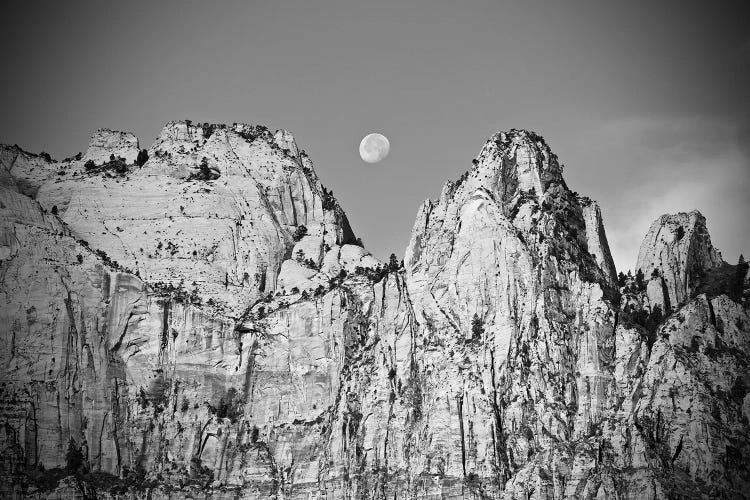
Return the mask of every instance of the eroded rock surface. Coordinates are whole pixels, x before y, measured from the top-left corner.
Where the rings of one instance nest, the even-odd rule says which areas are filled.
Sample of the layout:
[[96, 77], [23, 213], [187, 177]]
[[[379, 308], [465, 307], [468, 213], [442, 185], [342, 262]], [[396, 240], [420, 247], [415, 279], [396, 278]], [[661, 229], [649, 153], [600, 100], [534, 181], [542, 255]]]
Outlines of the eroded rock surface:
[[707, 273], [724, 264], [720, 253], [712, 246], [705, 219], [697, 210], [689, 213], [680, 213], [672, 215], [663, 215], [652, 224], [640, 248], [636, 268], [641, 270], [646, 278], [656, 283], [650, 287], [649, 298], [652, 303], [661, 305], [663, 310], [681, 305], [695, 293]]
[[698, 212], [660, 217], [644, 239], [637, 265], [647, 277], [618, 286], [598, 205], [567, 188], [558, 159], [539, 135], [517, 129], [491, 136], [468, 172], [420, 207], [402, 267], [396, 257], [382, 264], [357, 243], [344, 214], [289, 133], [245, 125], [225, 126], [170, 122], [143, 156], [133, 135], [105, 130], [96, 132], [86, 153], [59, 163], [12, 148], [3, 148], [0, 222], [0, 320], [3, 343], [0, 447], [3, 496], [22, 498], [344, 498], [597, 498], [744, 497], [749, 489], [750, 319], [743, 293], [747, 268], [725, 264], [710, 242], [704, 219]]

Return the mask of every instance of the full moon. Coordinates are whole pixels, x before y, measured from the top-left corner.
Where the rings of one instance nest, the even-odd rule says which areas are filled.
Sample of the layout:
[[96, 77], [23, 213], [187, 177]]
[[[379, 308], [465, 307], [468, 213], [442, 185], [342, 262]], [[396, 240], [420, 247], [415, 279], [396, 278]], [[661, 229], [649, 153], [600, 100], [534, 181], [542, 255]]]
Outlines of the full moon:
[[381, 161], [388, 155], [390, 148], [389, 140], [383, 135], [378, 133], [371, 133], [363, 138], [359, 147], [359, 152], [362, 160], [368, 163], [376, 163]]

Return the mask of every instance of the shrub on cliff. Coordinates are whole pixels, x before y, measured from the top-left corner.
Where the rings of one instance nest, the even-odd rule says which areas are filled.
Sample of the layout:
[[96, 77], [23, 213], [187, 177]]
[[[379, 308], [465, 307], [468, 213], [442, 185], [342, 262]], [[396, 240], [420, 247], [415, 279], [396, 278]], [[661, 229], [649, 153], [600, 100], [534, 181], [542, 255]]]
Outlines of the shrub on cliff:
[[394, 272], [398, 271], [401, 266], [395, 254], [391, 253], [389, 260], [388, 269], [389, 271]]
[[188, 181], [192, 180], [207, 181], [215, 180], [220, 177], [220, 173], [216, 170], [209, 167], [207, 158], [203, 157], [199, 166], [198, 172], [193, 173], [188, 177]]
[[748, 268], [748, 264], [745, 260], [743, 255], [741, 254], [738, 259], [738, 263], [734, 268], [734, 275], [732, 278], [728, 288], [728, 295], [734, 300], [738, 302], [742, 300], [744, 289], [745, 276], [747, 275]]
[[472, 320], [471, 324], [472, 334], [471, 340], [476, 341], [480, 340], [484, 332], [484, 326], [483, 321], [479, 318], [478, 314], [475, 313]]
[[148, 153], [146, 149], [143, 149], [139, 151], [139, 152], [136, 159], [135, 164], [139, 166], [140, 167], [144, 165], [148, 160], [149, 158]]
[[221, 397], [216, 408], [211, 407], [212, 412], [220, 419], [227, 418], [231, 421], [234, 422], [238, 421], [242, 416], [244, 412], [244, 405], [241, 394], [233, 387], [230, 387], [227, 391], [224, 396]]
[[646, 290], [646, 286], [644, 274], [641, 269], [638, 269], [636, 273], [635, 280], [635, 284], [638, 291], [644, 291]]
[[296, 242], [300, 241], [303, 237], [307, 235], [308, 231], [305, 225], [299, 225], [295, 230], [292, 236], [293, 236], [293, 240]]
[[625, 287], [627, 283], [627, 279], [625, 275], [621, 272], [619, 272], [618, 275], [618, 285], [620, 288]]
[[115, 157], [114, 155], [110, 155], [109, 161], [98, 166], [91, 160], [86, 161], [84, 165], [85, 170], [90, 173], [101, 173], [110, 176], [110, 173], [113, 172], [123, 177], [127, 172], [127, 166], [125, 158], [121, 157]]
[[211, 124], [207, 123], [201, 125], [203, 137], [206, 139], [210, 138], [211, 136], [214, 132], [216, 128], [216, 124]]
[[79, 467], [83, 464], [83, 455], [80, 449], [75, 442], [72, 437], [70, 437], [66, 454], [66, 467], [69, 471], [74, 472], [78, 471]]
[[324, 186], [322, 187], [323, 195], [322, 206], [323, 210], [334, 210], [336, 207], [336, 201], [333, 194], [333, 190], [329, 190]]

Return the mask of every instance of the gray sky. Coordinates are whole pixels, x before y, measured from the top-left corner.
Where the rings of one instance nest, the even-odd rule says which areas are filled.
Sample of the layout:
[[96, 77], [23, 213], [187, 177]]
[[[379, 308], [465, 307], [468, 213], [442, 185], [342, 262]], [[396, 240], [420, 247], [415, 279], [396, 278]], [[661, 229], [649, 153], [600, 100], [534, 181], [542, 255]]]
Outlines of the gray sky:
[[[662, 213], [698, 209], [706, 215], [713, 240], [732, 264], [741, 252], [750, 253], [750, 16], [747, 2], [643, 1], [450, 1], [436, 0], [205, 2], [17, 2], [3, 6], [0, 142], [17, 143], [29, 151], [46, 151], [59, 158], [85, 150], [90, 133], [99, 126], [133, 131], [147, 147], [167, 120], [187, 118], [200, 122], [248, 122], [289, 129], [311, 156], [322, 181], [334, 191], [360, 237], [376, 256], [403, 255], [417, 208], [425, 198], [435, 198], [446, 180], [460, 177], [491, 133], [515, 127], [531, 129], [544, 136], [566, 166], [565, 176], [570, 188], [600, 201], [618, 271], [634, 266], [638, 246], [652, 220]], [[368, 166], [359, 159], [357, 149], [362, 136], [381, 131], [391, 140], [391, 155], [382, 163]]]

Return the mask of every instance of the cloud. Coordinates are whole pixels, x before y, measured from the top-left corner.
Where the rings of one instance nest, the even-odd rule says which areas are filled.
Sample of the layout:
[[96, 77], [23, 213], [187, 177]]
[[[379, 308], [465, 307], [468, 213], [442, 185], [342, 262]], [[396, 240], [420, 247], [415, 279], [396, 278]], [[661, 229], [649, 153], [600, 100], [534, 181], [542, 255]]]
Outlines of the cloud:
[[584, 174], [594, 179], [588, 182], [593, 195], [600, 200], [604, 213], [609, 242], [618, 270], [633, 269], [639, 246], [651, 223], [662, 214], [697, 209], [705, 215], [714, 245], [723, 251], [724, 259], [733, 263], [741, 251], [750, 252], [750, 237], [745, 220], [750, 211], [748, 196], [750, 189], [750, 159], [740, 140], [740, 130], [736, 125], [714, 117], [636, 117], [608, 122], [584, 135], [588, 143], [593, 145], [582, 158]]

